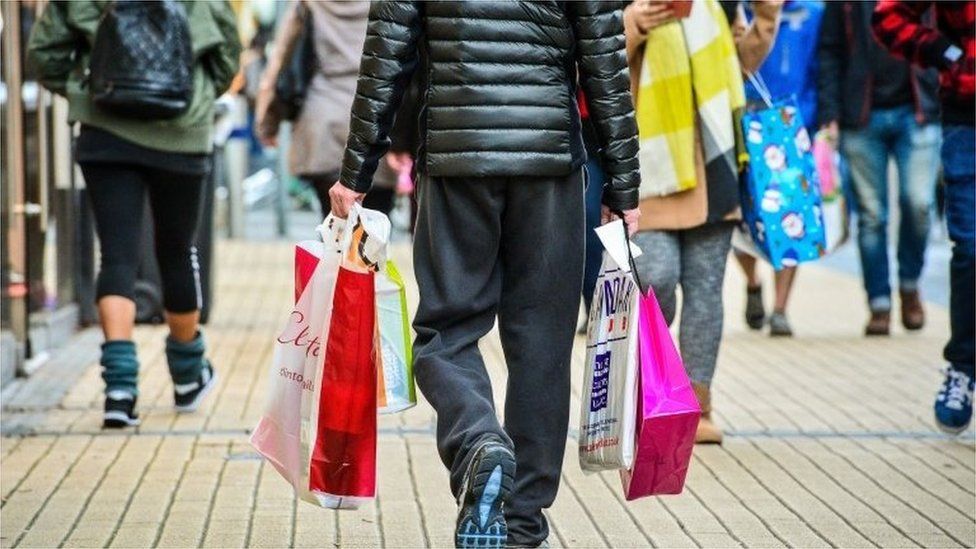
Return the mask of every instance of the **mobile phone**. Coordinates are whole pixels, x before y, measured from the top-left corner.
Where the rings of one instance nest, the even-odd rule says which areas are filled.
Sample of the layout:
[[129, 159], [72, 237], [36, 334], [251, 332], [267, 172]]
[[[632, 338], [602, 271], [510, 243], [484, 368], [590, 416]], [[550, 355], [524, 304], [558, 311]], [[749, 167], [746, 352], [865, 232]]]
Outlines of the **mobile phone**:
[[690, 14], [693, 0], [671, 0], [669, 3], [674, 16], [679, 19], [688, 17]]

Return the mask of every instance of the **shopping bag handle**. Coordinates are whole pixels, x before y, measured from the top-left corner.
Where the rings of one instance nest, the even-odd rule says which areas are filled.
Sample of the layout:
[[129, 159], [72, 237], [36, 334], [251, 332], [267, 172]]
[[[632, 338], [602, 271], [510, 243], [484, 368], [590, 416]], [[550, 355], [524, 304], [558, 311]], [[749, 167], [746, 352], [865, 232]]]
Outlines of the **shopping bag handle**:
[[639, 291], [643, 296], [644, 290], [644, 286], [641, 281], [631, 247], [630, 237], [624, 215], [621, 210], [614, 210], [613, 213], [617, 215], [622, 221], [621, 225], [624, 237], [625, 246], [627, 250], [628, 260], [631, 272], [638, 286]]
[[769, 109], [773, 107], [772, 95], [761, 74], [757, 72], [750, 72], [746, 71], [745, 73], [748, 79]]
[[349, 212], [349, 215], [344, 219], [336, 216], [330, 212], [319, 226], [316, 227], [316, 231], [323, 242], [327, 242], [329, 238], [329, 228], [333, 223], [338, 222], [344, 223], [343, 227], [339, 229], [337, 243], [338, 249], [343, 255], [347, 253], [352, 241], [353, 231], [363, 208], [360, 203], [355, 202]]

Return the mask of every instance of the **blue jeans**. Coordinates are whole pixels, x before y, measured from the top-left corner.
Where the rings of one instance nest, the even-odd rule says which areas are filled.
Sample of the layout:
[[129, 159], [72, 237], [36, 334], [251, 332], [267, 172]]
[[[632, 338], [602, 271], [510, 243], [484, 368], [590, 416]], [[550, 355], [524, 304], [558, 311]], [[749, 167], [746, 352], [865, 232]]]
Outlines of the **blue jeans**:
[[858, 241], [865, 287], [871, 311], [885, 311], [891, 309], [891, 290], [888, 253], [888, 160], [893, 156], [897, 166], [898, 176], [900, 219], [897, 252], [899, 284], [902, 290], [915, 290], [923, 267], [938, 168], [941, 131], [937, 124], [918, 125], [911, 106], [874, 110], [866, 127], [842, 131], [841, 150], [849, 166], [853, 193], [858, 213]]
[[588, 314], [592, 299], [602, 260], [603, 246], [593, 229], [601, 225], [601, 210], [604, 175], [603, 171], [598, 160], [590, 158], [585, 166], [587, 177], [587, 186], [585, 192], [585, 216], [586, 226], [585, 257], [583, 289], [583, 300]]
[[946, 220], [949, 236], [953, 244], [950, 266], [950, 339], [944, 350], [944, 358], [956, 368], [974, 376], [974, 339], [976, 335], [976, 311], [973, 306], [976, 299], [976, 226], [976, 169], [976, 129], [971, 126], [947, 126], [944, 131], [945, 139], [942, 149], [942, 157], [945, 185]]

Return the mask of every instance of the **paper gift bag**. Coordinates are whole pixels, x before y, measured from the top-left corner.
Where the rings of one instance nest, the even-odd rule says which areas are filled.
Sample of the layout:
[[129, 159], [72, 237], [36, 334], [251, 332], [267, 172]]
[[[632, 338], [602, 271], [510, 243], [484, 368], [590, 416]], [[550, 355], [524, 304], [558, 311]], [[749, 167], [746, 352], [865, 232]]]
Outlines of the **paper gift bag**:
[[637, 413], [635, 435], [635, 454], [633, 466], [620, 472], [626, 499], [631, 500], [649, 495], [676, 494], [682, 491], [694, 444], [695, 434], [701, 411], [689, 379], [653, 291], [649, 289], [646, 295], [641, 297], [638, 333], [639, 363], [637, 386]]

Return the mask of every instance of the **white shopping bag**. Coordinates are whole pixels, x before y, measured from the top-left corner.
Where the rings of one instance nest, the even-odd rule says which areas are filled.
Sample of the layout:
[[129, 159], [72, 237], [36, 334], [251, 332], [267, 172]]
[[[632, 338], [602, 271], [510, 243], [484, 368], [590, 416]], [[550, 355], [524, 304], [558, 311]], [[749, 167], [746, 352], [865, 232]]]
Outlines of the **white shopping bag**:
[[627, 249], [630, 245], [634, 257], [640, 255], [640, 250], [626, 239], [623, 222], [619, 220], [596, 229], [605, 251], [589, 314], [587, 337], [586, 361], [583, 380], [579, 440], [579, 458], [582, 469], [588, 471], [627, 469], [631, 467], [634, 455], [636, 410], [636, 379], [639, 359], [637, 341], [640, 290], [631, 270]]
[[[335, 283], [340, 261], [338, 237], [345, 223], [330, 217], [326, 223], [332, 236], [324, 241], [302, 241], [296, 245], [296, 255], [306, 254], [319, 258], [312, 275], [306, 284], [284, 328], [274, 342], [274, 352], [269, 377], [267, 402], [264, 414], [250, 437], [250, 442], [294, 488], [301, 499], [318, 504], [318, 500], [308, 489], [309, 453], [307, 436], [303, 436], [308, 424], [316, 375], [324, 355], [323, 329], [327, 329]], [[296, 269], [300, 262], [297, 258]]]

